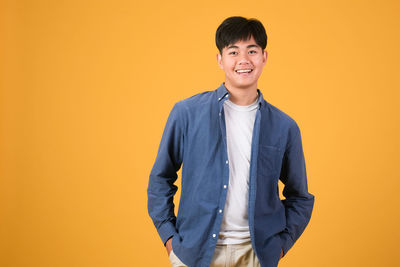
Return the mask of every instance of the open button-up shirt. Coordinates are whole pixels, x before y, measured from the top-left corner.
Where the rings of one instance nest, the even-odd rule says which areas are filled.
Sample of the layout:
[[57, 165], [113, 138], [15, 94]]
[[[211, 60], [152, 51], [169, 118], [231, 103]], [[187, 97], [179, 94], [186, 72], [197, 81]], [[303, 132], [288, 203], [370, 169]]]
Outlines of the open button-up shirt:
[[[223, 82], [216, 90], [203, 92], [178, 102], [174, 105], [166, 123], [154, 165], [151, 171], [148, 187], [148, 210], [163, 243], [172, 237], [172, 247], [174, 252], [182, 262], [191, 267], [205, 267], [210, 265], [217, 241], [222, 219], [229, 182], [229, 171], [223, 103], [230, 95]], [[250, 235], [253, 247], [262, 267], [274, 267], [278, 264], [281, 248], [286, 254], [305, 229], [310, 219], [314, 202], [314, 196], [308, 192], [305, 162], [299, 127], [295, 121], [286, 114], [266, 101], [258, 88], [259, 95], [258, 108], [253, 129], [249, 181], [249, 195], [248, 214]], [[173, 199], [177, 187], [174, 183], [177, 178], [177, 172], [182, 166], [181, 195], [178, 213], [175, 217]], [[281, 200], [279, 196], [278, 182], [279, 178], [284, 184], [283, 195], [285, 199]]]

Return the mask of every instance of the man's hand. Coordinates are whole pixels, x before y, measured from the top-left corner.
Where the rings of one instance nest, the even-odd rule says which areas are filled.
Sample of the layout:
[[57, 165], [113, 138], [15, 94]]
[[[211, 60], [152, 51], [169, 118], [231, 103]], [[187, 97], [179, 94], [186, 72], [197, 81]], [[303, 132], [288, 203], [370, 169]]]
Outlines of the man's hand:
[[282, 258], [284, 253], [283, 250], [284, 249], [281, 249], [280, 260]]
[[167, 241], [165, 246], [167, 250], [168, 255], [169, 257], [171, 250], [172, 252], [172, 247], [171, 242], [172, 244], [172, 238], [169, 238], [171, 239], [167, 239], [169, 240]]

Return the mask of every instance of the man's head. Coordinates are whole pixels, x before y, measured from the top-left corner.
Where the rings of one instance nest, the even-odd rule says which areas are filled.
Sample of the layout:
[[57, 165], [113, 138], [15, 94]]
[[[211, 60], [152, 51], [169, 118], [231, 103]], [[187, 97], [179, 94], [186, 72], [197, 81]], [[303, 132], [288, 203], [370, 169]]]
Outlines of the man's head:
[[256, 43], [263, 49], [264, 51], [267, 45], [267, 35], [264, 27], [260, 21], [256, 19], [247, 19], [243, 17], [238, 16], [234, 16], [228, 18], [224, 20], [218, 28], [216, 32], [216, 38], [215, 36], [216, 45], [221, 55], [222, 55], [223, 48], [227, 47], [228, 45], [236, 43], [237, 41], [250, 39], [252, 35]]
[[217, 55], [217, 60], [220, 67], [225, 73], [225, 85], [229, 88], [256, 89], [258, 79], [266, 62], [267, 54], [265, 50], [267, 42], [267, 36], [264, 28], [260, 21], [253, 19], [248, 19], [241, 17], [229, 17], [223, 21], [216, 31], [216, 44], [219, 51]]

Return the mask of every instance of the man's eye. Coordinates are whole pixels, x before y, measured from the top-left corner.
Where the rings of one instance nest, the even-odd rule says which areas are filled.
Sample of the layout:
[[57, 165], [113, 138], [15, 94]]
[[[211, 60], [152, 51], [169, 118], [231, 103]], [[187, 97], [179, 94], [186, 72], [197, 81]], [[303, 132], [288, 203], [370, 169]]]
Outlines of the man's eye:
[[254, 50], [250, 50], [252, 51], [249, 51], [249, 53], [254, 54], [258, 52]]
[[230, 55], [238, 52], [233, 51], [229, 53]]

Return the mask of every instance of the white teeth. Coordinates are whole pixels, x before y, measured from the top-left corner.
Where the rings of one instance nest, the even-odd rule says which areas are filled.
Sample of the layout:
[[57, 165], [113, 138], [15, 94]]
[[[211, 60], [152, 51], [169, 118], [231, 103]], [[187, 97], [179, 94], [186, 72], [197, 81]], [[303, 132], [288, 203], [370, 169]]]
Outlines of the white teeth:
[[248, 73], [252, 71], [250, 70], [236, 70], [236, 72], [241, 73]]

